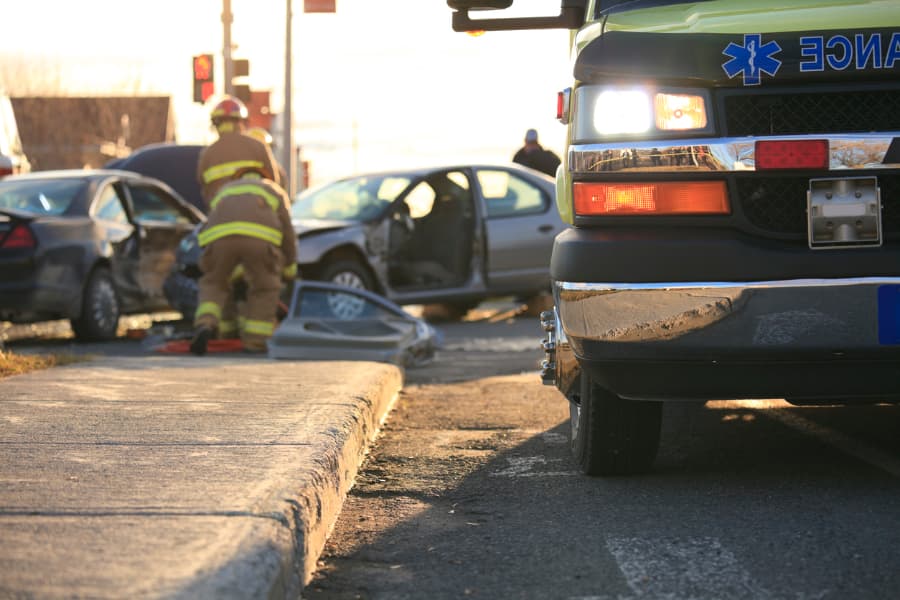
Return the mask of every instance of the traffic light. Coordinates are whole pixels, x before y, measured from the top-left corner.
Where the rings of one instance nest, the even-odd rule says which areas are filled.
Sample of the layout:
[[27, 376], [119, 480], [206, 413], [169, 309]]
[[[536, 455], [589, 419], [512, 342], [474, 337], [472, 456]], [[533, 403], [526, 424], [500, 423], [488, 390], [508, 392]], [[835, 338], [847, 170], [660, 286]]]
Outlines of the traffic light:
[[204, 104], [208, 98], [214, 94], [213, 59], [213, 54], [202, 54], [193, 57], [192, 65], [193, 79], [193, 98], [194, 102]]
[[336, 13], [336, 0], [304, 0], [304, 13]]
[[232, 81], [233, 95], [246, 103], [250, 102], [252, 95], [249, 84], [241, 83], [243, 79], [249, 75], [249, 59], [234, 59], [232, 62]]

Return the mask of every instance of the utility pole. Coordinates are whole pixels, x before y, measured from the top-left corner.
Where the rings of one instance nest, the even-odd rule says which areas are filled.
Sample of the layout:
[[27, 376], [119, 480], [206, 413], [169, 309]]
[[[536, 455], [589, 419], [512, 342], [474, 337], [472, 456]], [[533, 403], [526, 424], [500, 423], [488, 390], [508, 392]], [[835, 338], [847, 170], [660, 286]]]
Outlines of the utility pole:
[[233, 69], [232, 52], [231, 25], [233, 21], [233, 15], [231, 11], [231, 0], [223, 0], [223, 11], [221, 16], [224, 36], [223, 45], [224, 86], [224, 94], [233, 95]]
[[286, 172], [288, 181], [283, 185], [292, 201], [296, 190], [296, 163], [293, 151], [292, 86], [292, 0], [286, 0], [286, 8], [285, 57], [284, 104], [282, 115], [283, 138], [281, 151], [282, 159], [282, 164]]

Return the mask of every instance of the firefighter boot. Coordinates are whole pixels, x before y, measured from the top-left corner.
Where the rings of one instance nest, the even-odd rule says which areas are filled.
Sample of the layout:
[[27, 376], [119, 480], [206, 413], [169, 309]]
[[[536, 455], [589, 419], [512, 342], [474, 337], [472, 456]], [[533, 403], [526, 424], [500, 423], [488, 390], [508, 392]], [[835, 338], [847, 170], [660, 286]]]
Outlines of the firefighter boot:
[[190, 351], [194, 354], [200, 356], [205, 355], [207, 351], [207, 347], [209, 340], [213, 338], [215, 333], [213, 329], [206, 326], [200, 326], [195, 331], [190, 346]]

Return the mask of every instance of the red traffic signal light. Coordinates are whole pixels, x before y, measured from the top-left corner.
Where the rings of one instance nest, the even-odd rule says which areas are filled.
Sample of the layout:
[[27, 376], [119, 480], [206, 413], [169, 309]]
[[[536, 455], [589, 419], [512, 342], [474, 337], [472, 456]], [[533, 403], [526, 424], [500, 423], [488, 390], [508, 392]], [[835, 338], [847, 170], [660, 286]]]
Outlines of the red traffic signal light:
[[193, 81], [194, 101], [200, 103], [205, 103], [208, 98], [214, 94], [213, 58], [213, 54], [201, 54], [193, 57], [192, 65]]

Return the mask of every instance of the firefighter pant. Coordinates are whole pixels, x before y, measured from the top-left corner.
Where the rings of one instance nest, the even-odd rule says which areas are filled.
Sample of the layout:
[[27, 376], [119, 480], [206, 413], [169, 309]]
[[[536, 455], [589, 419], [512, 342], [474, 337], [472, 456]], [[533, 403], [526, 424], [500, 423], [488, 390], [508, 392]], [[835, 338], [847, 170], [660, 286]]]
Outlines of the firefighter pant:
[[284, 260], [279, 249], [271, 243], [260, 239], [238, 235], [231, 235], [215, 240], [205, 248], [199, 264], [203, 274], [199, 281], [199, 291], [198, 306], [194, 323], [196, 327], [208, 327], [217, 331], [232, 290], [232, 275], [237, 265], [242, 265], [247, 286], [247, 297], [239, 318], [240, 337], [245, 348], [254, 351], [266, 350], [266, 340], [273, 334], [282, 282], [281, 275]]

